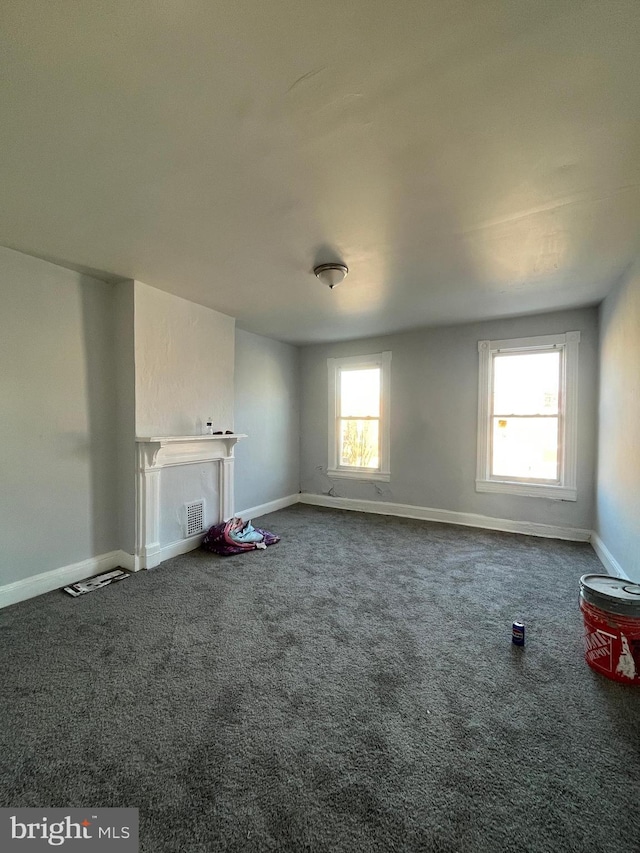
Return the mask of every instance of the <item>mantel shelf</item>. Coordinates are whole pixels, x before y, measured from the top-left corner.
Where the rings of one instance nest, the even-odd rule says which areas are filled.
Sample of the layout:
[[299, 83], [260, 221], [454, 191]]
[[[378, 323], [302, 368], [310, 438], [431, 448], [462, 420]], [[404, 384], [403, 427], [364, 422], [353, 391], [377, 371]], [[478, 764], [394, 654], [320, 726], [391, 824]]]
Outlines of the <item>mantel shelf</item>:
[[143, 470], [153, 469], [171, 466], [215, 461], [233, 458], [234, 445], [247, 435], [235, 434], [137, 437], [139, 468]]
[[168, 436], [136, 437], [136, 442], [145, 443], [159, 443], [163, 445], [172, 443], [183, 442], [193, 442], [232, 439], [239, 440], [248, 436], [245, 434], [234, 434], [198, 435]]

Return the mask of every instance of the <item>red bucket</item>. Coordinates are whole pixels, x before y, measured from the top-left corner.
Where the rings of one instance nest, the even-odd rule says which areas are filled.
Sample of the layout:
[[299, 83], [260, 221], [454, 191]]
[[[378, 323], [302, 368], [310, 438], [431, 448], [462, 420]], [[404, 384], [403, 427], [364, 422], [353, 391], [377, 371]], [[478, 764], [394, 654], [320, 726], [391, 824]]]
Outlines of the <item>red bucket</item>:
[[584, 575], [580, 580], [580, 607], [583, 616], [585, 632], [585, 660], [591, 668], [611, 679], [628, 684], [640, 684], [640, 585], [621, 579], [605, 575]]

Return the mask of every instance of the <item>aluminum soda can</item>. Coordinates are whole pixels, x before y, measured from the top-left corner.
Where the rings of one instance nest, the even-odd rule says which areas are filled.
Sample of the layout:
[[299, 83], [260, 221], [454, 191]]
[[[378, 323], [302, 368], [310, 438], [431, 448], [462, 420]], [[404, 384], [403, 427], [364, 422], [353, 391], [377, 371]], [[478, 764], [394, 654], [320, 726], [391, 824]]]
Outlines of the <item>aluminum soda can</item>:
[[524, 623], [518, 621], [514, 621], [512, 627], [512, 640], [513, 644], [520, 646], [525, 646], [525, 628]]

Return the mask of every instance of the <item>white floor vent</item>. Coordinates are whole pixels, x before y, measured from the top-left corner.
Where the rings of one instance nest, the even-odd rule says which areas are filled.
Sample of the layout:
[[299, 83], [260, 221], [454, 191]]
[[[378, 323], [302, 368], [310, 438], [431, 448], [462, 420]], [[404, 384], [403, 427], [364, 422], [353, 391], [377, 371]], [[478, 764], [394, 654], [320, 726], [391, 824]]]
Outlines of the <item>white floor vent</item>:
[[204, 528], [204, 500], [201, 500], [185, 504], [185, 513], [186, 517], [185, 530], [185, 536], [190, 537], [203, 532]]

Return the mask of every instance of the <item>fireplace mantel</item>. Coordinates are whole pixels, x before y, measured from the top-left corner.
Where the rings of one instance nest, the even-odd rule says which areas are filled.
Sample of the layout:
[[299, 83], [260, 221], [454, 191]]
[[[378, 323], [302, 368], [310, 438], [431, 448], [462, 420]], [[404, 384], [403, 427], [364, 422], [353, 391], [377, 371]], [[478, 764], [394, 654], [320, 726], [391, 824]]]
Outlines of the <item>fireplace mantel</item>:
[[[160, 480], [161, 470], [166, 467], [211, 462], [219, 463], [220, 522], [234, 515], [234, 493], [233, 468], [235, 444], [247, 435], [235, 434], [137, 437], [137, 507], [136, 568], [151, 568], [159, 564], [162, 558], [159, 536]], [[190, 545], [189, 540], [185, 540], [185, 549]]]
[[204, 435], [168, 436], [136, 437], [139, 448], [139, 466], [145, 470], [169, 466], [220, 460], [233, 457], [233, 448], [240, 439], [247, 438], [246, 434], [237, 434]]

